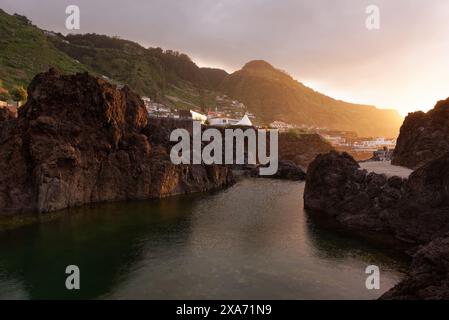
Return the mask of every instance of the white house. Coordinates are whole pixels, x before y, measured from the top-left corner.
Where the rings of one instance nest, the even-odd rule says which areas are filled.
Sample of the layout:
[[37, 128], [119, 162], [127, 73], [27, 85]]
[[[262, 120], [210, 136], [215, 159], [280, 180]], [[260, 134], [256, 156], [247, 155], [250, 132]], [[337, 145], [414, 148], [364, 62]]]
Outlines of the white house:
[[382, 146], [390, 147], [394, 147], [396, 144], [396, 140], [392, 139], [391, 140], [390, 140], [382, 137], [378, 138], [371, 140], [364, 141], [363, 144], [366, 147], [384, 147]]
[[190, 110], [191, 116], [193, 121], [199, 121], [204, 124], [208, 119], [207, 116], [204, 115], [200, 113], [196, 112], [192, 110]]
[[229, 118], [227, 117], [217, 117], [209, 118], [208, 121], [210, 125], [215, 126], [253, 126], [253, 125], [248, 116], [246, 114], [241, 120]]
[[213, 126], [225, 126], [234, 125], [238, 123], [240, 121], [236, 119], [234, 119], [223, 117], [214, 117], [216, 118], [212, 118], [208, 119], [209, 124]]

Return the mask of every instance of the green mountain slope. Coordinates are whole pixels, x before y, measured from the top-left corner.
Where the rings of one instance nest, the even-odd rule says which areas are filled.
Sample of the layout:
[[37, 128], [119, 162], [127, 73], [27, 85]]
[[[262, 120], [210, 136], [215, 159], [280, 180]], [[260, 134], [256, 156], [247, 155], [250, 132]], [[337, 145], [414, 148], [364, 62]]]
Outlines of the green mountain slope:
[[35, 26], [25, 17], [17, 15], [10, 15], [0, 9], [0, 85], [9, 90], [16, 86], [27, 86], [31, 80], [36, 74], [47, 70], [51, 66], [55, 67], [65, 73], [71, 73], [88, 71], [98, 76], [106, 76], [114, 83], [127, 84], [143, 96], [148, 96], [160, 102], [180, 108], [201, 108], [214, 103], [216, 94], [214, 90], [228, 74], [223, 70], [208, 68], [200, 68], [186, 55], [170, 50], [164, 51], [159, 48], [145, 48], [134, 42], [102, 35], [91, 34], [66, 36], [42, 30]]
[[34, 76], [38, 73], [48, 70], [49, 66], [54, 66], [67, 73], [86, 71], [88, 68], [78, 63], [64, 53], [57, 49], [52, 43], [48, 41], [47, 36], [44, 31], [31, 24], [26, 17], [16, 15], [12, 16], [0, 9], [0, 78], [5, 88], [10, 89], [17, 85], [27, 85]]
[[246, 64], [242, 69], [228, 76], [221, 85], [221, 90], [244, 103], [251, 111], [267, 122], [278, 120], [294, 123], [340, 130], [356, 131], [360, 136], [379, 136], [396, 137], [403, 120], [397, 111], [378, 109], [372, 106], [358, 105], [336, 100], [315, 91], [303, 85], [284, 72], [276, 69], [265, 61], [253, 61]]
[[54, 45], [67, 54], [101, 74], [118, 81], [127, 84], [140, 94], [152, 97], [162, 102], [171, 102], [175, 104], [180, 101], [184, 101], [186, 105], [193, 105], [198, 106], [216, 96], [207, 91], [214, 91], [228, 74], [224, 70], [205, 68], [199, 68], [187, 55], [169, 50], [164, 51], [160, 48], [145, 48], [134, 42], [96, 34], [86, 34], [84, 35], [69, 35], [65, 37], [60, 36], [50, 38]]

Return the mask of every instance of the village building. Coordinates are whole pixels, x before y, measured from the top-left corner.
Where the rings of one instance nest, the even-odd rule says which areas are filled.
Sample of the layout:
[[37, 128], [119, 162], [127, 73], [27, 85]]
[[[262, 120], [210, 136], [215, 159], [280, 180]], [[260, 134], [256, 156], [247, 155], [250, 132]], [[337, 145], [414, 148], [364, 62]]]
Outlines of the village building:
[[146, 97], [142, 97], [144, 104], [149, 116], [151, 117], [164, 118], [179, 118], [179, 116], [176, 109], [172, 109], [168, 107], [163, 104], [155, 102], [152, 101], [151, 98]]
[[345, 145], [346, 143], [346, 139], [340, 136], [334, 136], [326, 135], [322, 135], [323, 138], [327, 141], [333, 145]]
[[184, 119], [192, 119], [192, 121], [198, 121], [203, 124], [205, 124], [208, 119], [207, 116], [192, 110], [179, 110], [178, 115], [179, 113], [179, 118]]
[[191, 117], [193, 121], [198, 121], [202, 123], [203, 125], [208, 120], [207, 116], [200, 113], [196, 112], [192, 110], [190, 110]]
[[238, 124], [239, 120], [225, 117], [214, 117], [216, 118], [212, 118], [208, 119], [208, 123], [213, 126], [226, 126]]
[[227, 117], [214, 117], [208, 118], [208, 121], [209, 125], [214, 126], [245, 126], [252, 127], [253, 125], [251, 121], [248, 116], [248, 115], [245, 114], [241, 120], [229, 118]]
[[286, 131], [292, 129], [293, 129], [297, 126], [291, 125], [293, 124], [286, 123], [282, 121], [273, 121], [270, 125], [271, 128], [276, 129], [280, 131]]
[[380, 138], [362, 140], [360, 141], [356, 141], [353, 145], [355, 148], [360, 149], [377, 149], [385, 147], [394, 149], [396, 145], [396, 140], [394, 139], [387, 139], [382, 137], [378, 137]]

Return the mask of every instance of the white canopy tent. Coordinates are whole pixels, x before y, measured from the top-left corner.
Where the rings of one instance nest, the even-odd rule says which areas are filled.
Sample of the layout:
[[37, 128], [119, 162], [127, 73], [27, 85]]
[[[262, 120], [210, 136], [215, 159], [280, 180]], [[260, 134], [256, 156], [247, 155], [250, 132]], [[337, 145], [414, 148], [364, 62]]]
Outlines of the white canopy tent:
[[236, 124], [234, 125], [239, 126], [253, 126], [253, 125], [248, 116], [245, 113], [245, 116]]

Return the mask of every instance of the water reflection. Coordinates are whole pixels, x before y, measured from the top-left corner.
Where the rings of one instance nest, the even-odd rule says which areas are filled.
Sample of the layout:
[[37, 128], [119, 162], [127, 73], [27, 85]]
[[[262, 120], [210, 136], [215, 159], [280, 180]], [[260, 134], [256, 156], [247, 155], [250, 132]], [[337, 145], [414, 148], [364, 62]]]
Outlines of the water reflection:
[[[156, 201], [94, 205], [66, 212], [57, 219], [32, 225], [0, 234], [0, 298], [84, 298], [199, 299], [203, 298], [224, 299], [238, 299], [375, 298], [395, 284], [401, 278], [401, 263], [375, 250], [320, 229], [309, 222], [302, 206], [303, 184], [262, 179], [241, 181], [230, 189], [213, 194], [178, 197]], [[377, 263], [382, 268], [382, 292], [366, 290], [364, 268], [371, 263]], [[65, 289], [65, 267], [70, 264], [79, 265], [81, 272], [81, 291], [69, 291]]]
[[[183, 203], [188, 199], [175, 198], [170, 200], [99, 205], [70, 211], [54, 221], [37, 224], [12, 231], [8, 231], [0, 236], [0, 264], [7, 279], [17, 279], [24, 284], [29, 298], [93, 298], [106, 293], [113, 287], [117, 280], [140, 260], [146, 244], [158, 241], [160, 250], [174, 242], [182, 242], [189, 233], [177, 232], [178, 229], [189, 230], [190, 206]], [[65, 290], [65, 266], [72, 264], [80, 266], [82, 277], [82, 287], [87, 289], [77, 292]], [[4, 291], [2, 282], [0, 293]]]

